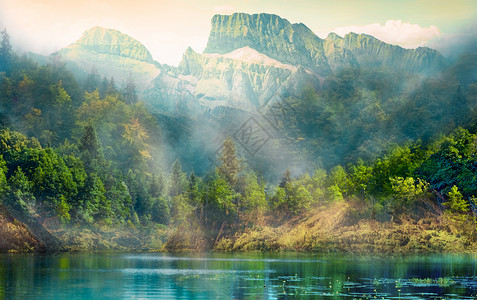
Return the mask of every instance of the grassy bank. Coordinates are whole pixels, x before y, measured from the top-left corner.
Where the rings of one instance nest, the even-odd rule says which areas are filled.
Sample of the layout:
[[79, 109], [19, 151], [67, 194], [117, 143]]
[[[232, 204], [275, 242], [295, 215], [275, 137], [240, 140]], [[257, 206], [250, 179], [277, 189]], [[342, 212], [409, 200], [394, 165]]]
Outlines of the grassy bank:
[[[475, 221], [470, 215], [466, 217], [426, 211], [424, 214], [402, 214], [385, 221], [359, 217], [357, 203], [349, 202], [340, 202], [327, 206], [322, 206], [288, 220], [280, 221], [271, 216], [253, 215], [255, 222], [248, 227], [240, 227], [217, 230], [206, 230], [200, 222], [191, 218], [181, 223], [168, 226], [153, 224], [146, 226], [135, 226], [130, 223], [113, 226], [102, 223], [97, 223], [87, 226], [65, 226], [56, 218], [48, 218], [42, 219], [43, 226], [63, 243], [68, 251], [169, 251], [173, 252], [190, 251], [194, 252], [203, 251], [294, 251], [317, 252], [386, 253], [400, 254], [413, 253], [467, 252], [477, 252], [477, 237]], [[30, 233], [24, 225], [12, 217], [2, 208], [0, 212], [0, 245], [3, 252], [21, 252], [44, 251], [44, 245]]]
[[457, 218], [445, 214], [427, 213], [421, 216], [414, 216], [403, 214], [388, 221], [379, 221], [372, 219], [356, 219], [354, 213], [356, 209], [355, 205], [348, 203], [337, 203], [331, 206], [318, 208], [312, 212], [301, 216], [277, 226], [273, 226], [265, 224], [247, 229], [230, 237], [224, 238], [214, 246], [214, 250], [233, 251], [301, 251], [371, 253], [401, 253], [458, 252], [475, 252], [477, 249], [476, 230], [474, 218]]
[[20, 252], [45, 251], [45, 245], [40, 241], [34, 237], [24, 224], [20, 222], [14, 218], [8, 213], [4, 207], [0, 205], [0, 252]]

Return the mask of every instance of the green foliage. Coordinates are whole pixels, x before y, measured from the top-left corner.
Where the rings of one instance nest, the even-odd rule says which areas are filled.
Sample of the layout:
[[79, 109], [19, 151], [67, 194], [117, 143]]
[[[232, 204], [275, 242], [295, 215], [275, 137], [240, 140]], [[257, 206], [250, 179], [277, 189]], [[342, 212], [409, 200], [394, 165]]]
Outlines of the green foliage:
[[192, 211], [192, 206], [189, 205], [187, 197], [183, 194], [181, 194], [173, 197], [172, 197], [171, 201], [171, 205], [170, 214], [175, 223], [179, 224], [185, 221]]
[[285, 206], [286, 200], [287, 195], [284, 187], [277, 187], [273, 195], [270, 199], [271, 212], [272, 211], [279, 212], [279, 208]]
[[121, 180], [116, 180], [111, 178], [107, 185], [108, 188], [106, 189], [105, 196], [109, 203], [111, 203], [111, 214], [117, 221], [121, 221], [127, 219], [130, 214], [132, 207], [132, 200], [127, 186], [125, 182]]
[[349, 171], [350, 183], [350, 189], [351, 193], [355, 195], [364, 199], [368, 193], [367, 188], [368, 190], [368, 185], [372, 177], [372, 167], [366, 166], [362, 160], [358, 160], [358, 162], [350, 167]]
[[86, 171], [89, 173], [94, 172], [99, 172], [104, 159], [102, 154], [101, 147], [100, 143], [95, 130], [92, 124], [87, 124], [84, 128], [83, 136], [81, 138], [79, 142], [78, 149], [80, 151], [82, 160], [84, 161]]
[[8, 180], [9, 191], [8, 194], [9, 201], [12, 202], [9, 204], [17, 205], [21, 207], [26, 207], [34, 205], [35, 198], [32, 192], [33, 187], [33, 183], [29, 181], [25, 174], [22, 171], [20, 167], [18, 167], [13, 174]]
[[242, 169], [241, 160], [237, 158], [235, 145], [230, 135], [223, 143], [221, 156], [218, 158], [221, 163], [217, 169], [218, 173], [226, 179], [229, 184], [233, 187], [235, 187], [237, 183], [239, 173]]
[[[402, 145], [410, 141], [421, 140], [426, 143], [454, 129], [456, 125], [469, 126], [474, 114], [475, 102], [469, 101], [475, 94], [472, 89], [472, 60], [465, 65], [461, 64], [457, 72], [467, 69], [457, 81], [453, 72], [444, 73], [438, 78], [422, 78], [415, 75], [397, 73], [390, 70], [379, 70], [362, 68], [358, 70], [354, 68], [342, 69], [332, 78], [324, 81], [319, 91], [311, 85], [306, 85], [300, 94], [285, 100], [290, 109], [282, 114], [277, 114], [277, 123], [283, 124], [283, 142], [298, 141], [294, 143], [296, 152], [307, 157], [310, 162], [329, 169], [338, 164], [347, 165], [361, 159], [371, 161], [383, 156], [392, 145]], [[396, 170], [399, 174], [391, 175], [406, 177], [405, 170]], [[411, 172], [415, 165], [406, 166]]]
[[325, 196], [327, 200], [327, 201], [334, 202], [343, 200], [343, 194], [341, 190], [338, 185], [330, 185], [326, 190]]
[[87, 177], [84, 186], [81, 190], [78, 195], [79, 201], [79, 206], [77, 209], [75, 216], [77, 220], [86, 222], [87, 223], [92, 223], [95, 221], [95, 217], [99, 215], [108, 219], [111, 215], [111, 204], [106, 201], [105, 193], [105, 189], [103, 183], [96, 173], [90, 173]]
[[328, 177], [328, 185], [329, 187], [327, 193], [328, 198], [332, 201], [342, 200], [343, 196], [347, 196], [350, 189], [350, 185], [349, 181], [348, 176], [345, 170], [342, 166], [339, 165], [332, 168]]
[[202, 204], [205, 210], [206, 218], [216, 224], [232, 219], [232, 217], [236, 215], [237, 211], [236, 212], [237, 207], [235, 201], [236, 197], [238, 196], [225, 178], [214, 172], [206, 177], [204, 181], [204, 190], [202, 193]]
[[286, 183], [284, 187], [277, 187], [274, 194], [270, 200], [272, 211], [277, 211], [279, 215], [291, 216], [303, 213], [310, 209], [314, 199], [310, 191], [314, 187], [310, 184], [311, 180], [309, 176], [306, 175], [296, 180], [291, 180], [290, 182]]
[[136, 226], [140, 225], [139, 217], [138, 216], [136, 212], [133, 212], [131, 218], [131, 222]]
[[454, 185], [448, 195], [448, 202], [444, 203], [447, 208], [449, 208], [445, 211], [454, 214], [465, 213], [469, 211], [469, 205], [468, 201], [465, 200], [462, 195], [459, 191], [457, 186]]
[[142, 217], [147, 215], [151, 215], [151, 210], [153, 206], [153, 199], [148, 191], [149, 187], [148, 180], [145, 174], [139, 173], [135, 173], [130, 170], [126, 177], [126, 183], [129, 188], [129, 192], [134, 210], [138, 215]]
[[328, 199], [326, 199], [325, 194], [326, 187], [327, 181], [327, 174], [325, 170], [321, 169], [316, 169], [312, 177], [310, 182], [312, 195], [314, 200], [318, 202], [327, 202]]
[[97, 132], [97, 136], [103, 146], [105, 158], [115, 163], [117, 168], [124, 170], [132, 169], [141, 172], [146, 172], [147, 168], [147, 163], [152, 160], [151, 150], [155, 149], [150, 145], [157, 143], [154, 139], [159, 136], [157, 125], [145, 108], [140, 102], [130, 106], [121, 101], [118, 95], [107, 95], [101, 99], [98, 90], [91, 93], [85, 92], [85, 100], [81, 105], [77, 111], [78, 123], [83, 126], [90, 124], [94, 127]]
[[168, 225], [170, 221], [171, 217], [170, 209], [168, 204], [165, 198], [161, 197], [160, 197], [158, 198], [157, 198], [154, 204], [151, 215], [152, 221], [162, 224]]
[[466, 198], [477, 195], [477, 176], [475, 170], [475, 164], [477, 163], [476, 152], [477, 154], [476, 140], [477, 136], [474, 134], [470, 134], [467, 130], [459, 128], [451, 134], [439, 140], [432, 145], [430, 149], [432, 151], [416, 172], [420, 176], [430, 184], [431, 188], [445, 194], [449, 193], [451, 188], [455, 185], [461, 190]]
[[174, 196], [180, 195], [185, 192], [187, 183], [186, 180], [186, 174], [182, 171], [182, 167], [179, 161], [176, 159], [172, 165], [169, 183], [169, 195], [172, 197], [176, 197]]
[[8, 188], [6, 176], [7, 169], [5, 160], [4, 160], [2, 155], [0, 155], [0, 199], [3, 199], [3, 194]]
[[[113, 79], [101, 78], [93, 71], [86, 79], [83, 90], [63, 67], [55, 65], [39, 66], [26, 59], [15, 57], [4, 30], [0, 51], [0, 185], [0, 197], [19, 207], [45, 211], [65, 222], [90, 224], [96, 222], [115, 224], [126, 222], [138, 230], [152, 222], [173, 226], [191, 220], [199, 227], [203, 226], [211, 236], [219, 230], [231, 234], [247, 219], [253, 223], [256, 213], [288, 218], [307, 213], [316, 205], [328, 205], [337, 201], [360, 201], [367, 209], [361, 216], [379, 216], [413, 209], [421, 200], [445, 202], [447, 212], [456, 215], [469, 213], [477, 195], [477, 135], [463, 128], [447, 134], [456, 124], [469, 125], [475, 111], [475, 84], [455, 70], [449, 70], [440, 81], [429, 77], [418, 84], [413, 83], [418, 77], [383, 71], [346, 69], [336, 72], [335, 77], [324, 81], [318, 93], [312, 85], [306, 87], [300, 95], [286, 100], [288, 109], [282, 109], [279, 124], [284, 130], [283, 141], [292, 145], [292, 153], [310, 162], [309, 170], [319, 165], [311, 177], [307, 174], [294, 178], [288, 169], [276, 187], [249, 167], [245, 168], [230, 136], [224, 141], [218, 167], [202, 178], [193, 172], [186, 174], [191, 165], [198, 165], [201, 155], [187, 153], [195, 162], [177, 158], [173, 163], [169, 174], [162, 168], [158, 122], [138, 99], [132, 78], [128, 79], [125, 90], [120, 90]], [[172, 129], [163, 128], [166, 134], [176, 135]], [[255, 158], [249, 158], [248, 164], [253, 165]], [[438, 197], [430, 197], [430, 190]]]
[[[132, 105], [126, 104], [113, 79], [106, 81], [100, 95], [97, 89], [101, 86], [95, 74], [88, 77], [86, 93], [79, 88], [72, 75], [61, 66], [51, 65], [39, 66], [23, 58], [16, 57], [11, 53], [12, 72], [3, 73], [0, 82], [0, 119], [2, 126], [0, 133], [0, 180], [0, 195], [8, 192], [13, 202], [28, 205], [35, 205], [67, 222], [91, 223], [96, 221], [113, 222], [122, 222], [138, 213], [146, 221], [153, 212], [153, 203], [162, 203], [159, 210], [163, 216], [157, 218], [168, 222], [168, 203], [156, 200], [166, 191], [149, 180], [152, 168], [146, 163], [152, 159], [150, 151], [156, 151], [150, 142], [158, 144], [155, 137], [159, 136], [154, 120], [138, 100]], [[4, 47], [8, 41], [8, 37], [3, 39]]]
[[290, 183], [286, 186], [287, 196], [287, 210], [292, 214], [297, 214], [302, 213], [310, 209], [313, 199], [310, 193], [305, 187], [299, 183], [296, 184]]
[[13, 52], [12, 47], [10, 43], [10, 38], [5, 28], [1, 33], [2, 41], [1, 39], [0, 46], [0, 72], [9, 71], [11, 67]]
[[192, 171], [189, 176], [189, 178], [187, 190], [187, 194], [189, 201], [189, 202], [192, 206], [196, 207], [200, 205], [201, 193], [200, 187], [202, 184], [200, 177], [196, 176], [194, 172]]
[[249, 211], [256, 210], [263, 210], [267, 207], [266, 200], [265, 187], [263, 183], [260, 183], [258, 179], [256, 174], [252, 172], [248, 172], [244, 177], [243, 181], [245, 186], [243, 195], [240, 200], [240, 205], [239, 209], [245, 213]]
[[126, 86], [124, 94], [125, 99], [126, 103], [131, 105], [132, 104], [136, 103], [138, 100], [137, 94], [136, 91], [136, 87], [134, 81], [130, 75], [127, 80]]
[[65, 197], [66, 196], [61, 195], [55, 204], [55, 210], [57, 215], [61, 221], [66, 223], [70, 221], [71, 219], [71, 217], [69, 213], [70, 209], [70, 206], [67, 201]]
[[421, 198], [425, 197], [429, 186], [429, 184], [424, 181], [420, 179], [415, 180], [414, 178], [410, 177], [405, 178], [401, 177], [395, 177], [391, 178], [390, 177], [391, 185], [394, 197], [394, 206], [400, 208], [404, 207], [409, 206]]
[[157, 176], [154, 174], [153, 173], [151, 180], [149, 192], [150, 193], [152, 197], [159, 197], [165, 194], [166, 192], [166, 186], [162, 174], [159, 174], [159, 176]]

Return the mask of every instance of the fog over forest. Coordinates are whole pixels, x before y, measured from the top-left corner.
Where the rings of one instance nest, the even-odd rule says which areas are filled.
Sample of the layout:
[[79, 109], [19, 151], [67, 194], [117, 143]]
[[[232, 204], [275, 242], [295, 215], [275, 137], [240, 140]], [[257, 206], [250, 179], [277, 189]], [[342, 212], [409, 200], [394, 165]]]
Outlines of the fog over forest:
[[[235, 13], [213, 16], [207, 47], [200, 53], [189, 47], [178, 66], [171, 66], [154, 60], [146, 46], [133, 37], [114, 29], [96, 26], [84, 32], [74, 43], [47, 56], [13, 50], [7, 30], [2, 31], [0, 53], [0, 183], [1, 206], [12, 216], [22, 222], [39, 242], [12, 243], [10, 247], [21, 250], [24, 244], [33, 249], [99, 250], [103, 249], [224, 250], [248, 250], [321, 249], [327, 244], [347, 252], [349, 243], [332, 231], [361, 232], [354, 227], [363, 222], [416, 226], [416, 236], [402, 228], [412, 237], [402, 244], [404, 251], [436, 249], [446, 251], [476, 247], [477, 237], [473, 217], [476, 211], [477, 183], [477, 113], [477, 53], [475, 36], [466, 34], [451, 42], [436, 40], [428, 45], [443, 49], [443, 53], [430, 47], [407, 49], [384, 42], [368, 34], [349, 33], [343, 36], [332, 33], [320, 38], [304, 23], [292, 23], [278, 15]], [[426, 220], [439, 231], [446, 226], [454, 228], [445, 234], [456, 238], [456, 242], [414, 243], [426, 234], [418, 219]], [[304, 223], [316, 234], [310, 240], [290, 241]], [[312, 218], [334, 222], [336, 228], [318, 227]], [[384, 234], [376, 239], [392, 249]], [[320, 236], [329, 236], [331, 240], [320, 240]]]

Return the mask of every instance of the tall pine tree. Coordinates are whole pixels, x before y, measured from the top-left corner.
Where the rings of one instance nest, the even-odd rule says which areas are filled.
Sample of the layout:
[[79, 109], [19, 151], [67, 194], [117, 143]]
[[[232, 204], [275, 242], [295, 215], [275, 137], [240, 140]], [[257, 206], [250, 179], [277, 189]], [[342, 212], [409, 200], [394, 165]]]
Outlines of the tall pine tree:
[[186, 181], [186, 176], [182, 169], [181, 165], [178, 159], [176, 159], [173, 164], [171, 170], [169, 186], [169, 195], [172, 197], [182, 194], [185, 191], [187, 182]]
[[84, 127], [84, 132], [82, 137], [80, 140], [78, 147], [81, 153], [81, 157], [85, 165], [85, 169], [88, 174], [93, 173], [100, 174], [105, 163], [100, 143], [93, 125], [90, 123]]
[[2, 40], [0, 44], [0, 72], [6, 72], [9, 70], [13, 53], [12, 47], [10, 43], [10, 38], [5, 28], [1, 33], [2, 37]]
[[221, 155], [219, 158], [220, 164], [217, 170], [219, 174], [225, 178], [231, 187], [236, 187], [238, 179], [238, 174], [243, 170], [242, 164], [242, 160], [237, 157], [236, 152], [236, 148], [234, 142], [230, 136], [223, 142], [223, 150]]

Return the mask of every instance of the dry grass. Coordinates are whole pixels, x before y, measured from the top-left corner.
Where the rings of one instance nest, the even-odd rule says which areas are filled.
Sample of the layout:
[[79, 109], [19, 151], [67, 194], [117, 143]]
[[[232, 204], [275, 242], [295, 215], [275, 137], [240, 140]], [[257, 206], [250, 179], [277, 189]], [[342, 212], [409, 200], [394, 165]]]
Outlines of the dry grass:
[[8, 214], [4, 207], [0, 205], [0, 252], [21, 252], [42, 251], [46, 250], [43, 244], [35, 238], [33, 236], [26, 227]]
[[[393, 221], [382, 222], [357, 216], [356, 212], [363, 211], [357, 202], [339, 202], [331, 205], [318, 207], [307, 213], [280, 224], [274, 219], [258, 213], [251, 216], [242, 216], [241, 220], [244, 227], [240, 229], [227, 228], [219, 234], [216, 230], [206, 231], [194, 217], [176, 226], [154, 225], [138, 228], [130, 224], [112, 226], [99, 223], [85, 227], [73, 226], [66, 226], [53, 218], [43, 220], [43, 225], [72, 251], [140, 250], [185, 251], [203, 251], [211, 249], [221, 251], [299, 251], [373, 253], [477, 252], [477, 227], [474, 219], [470, 217], [442, 215], [428, 212], [413, 218], [405, 214], [393, 217]], [[0, 205], [0, 251], [44, 251], [44, 245], [33, 237], [25, 226], [15, 220]]]
[[427, 214], [417, 221], [404, 214], [394, 218], [394, 222], [380, 222], [368, 219], [350, 220], [351, 212], [360, 208], [351, 203], [341, 202], [327, 207], [320, 207], [299, 218], [292, 219], [278, 227], [263, 225], [221, 240], [216, 246], [215, 250], [238, 251], [246, 251], [255, 250], [259, 251], [282, 250], [330, 252], [335, 251], [361, 253], [384, 253], [473, 252], [477, 251], [476, 232], [474, 221], [451, 218], [445, 215]]

